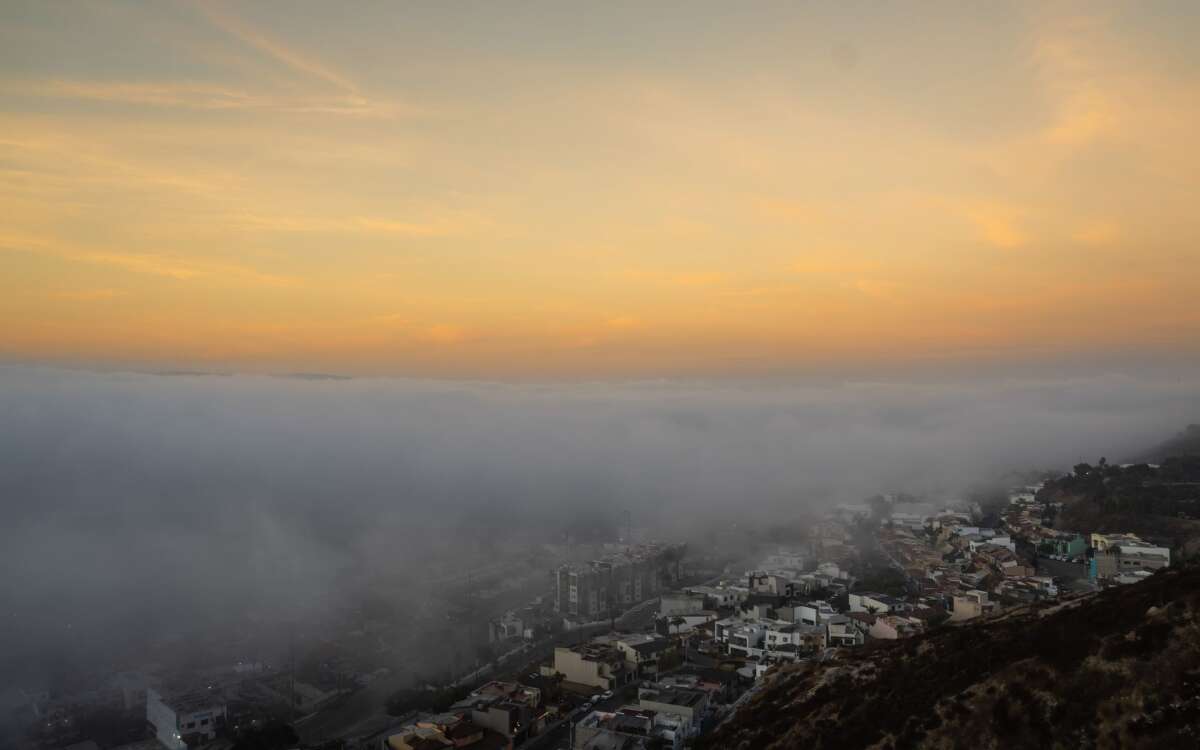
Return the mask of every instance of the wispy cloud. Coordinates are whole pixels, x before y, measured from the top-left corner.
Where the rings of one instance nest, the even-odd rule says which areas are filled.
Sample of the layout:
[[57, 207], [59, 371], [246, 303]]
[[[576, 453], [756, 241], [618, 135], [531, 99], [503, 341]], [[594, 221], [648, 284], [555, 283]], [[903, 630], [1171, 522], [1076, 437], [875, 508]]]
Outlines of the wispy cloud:
[[835, 276], [856, 275], [875, 272], [880, 268], [880, 264], [873, 260], [856, 257], [854, 253], [845, 253], [838, 257], [831, 257], [824, 255], [805, 257], [793, 263], [790, 268], [793, 272], [805, 275], [828, 275]]
[[1028, 236], [1019, 223], [1019, 212], [1013, 208], [992, 204], [976, 204], [966, 209], [966, 216], [977, 228], [983, 240], [997, 248], [1012, 249], [1025, 245], [1028, 241]]
[[843, 283], [843, 287], [857, 292], [865, 296], [879, 299], [892, 297], [899, 288], [899, 284], [892, 280], [873, 278], [857, 278]]
[[809, 224], [825, 219], [825, 211], [810, 203], [801, 201], [774, 199], [760, 199], [753, 204], [755, 214], [759, 217], [788, 223]]
[[243, 110], [305, 114], [322, 114], [364, 117], [386, 115], [386, 109], [356, 93], [322, 94], [277, 94], [199, 82], [179, 82], [165, 83], [50, 79], [30, 81], [7, 81], [0, 84], [0, 90], [8, 95], [80, 100], [137, 106], [215, 111]]
[[1120, 228], [1114, 221], [1100, 220], [1085, 223], [1077, 228], [1072, 235], [1072, 239], [1077, 243], [1089, 246], [1099, 246], [1110, 245], [1118, 241], [1121, 236]]
[[245, 228], [266, 231], [306, 233], [345, 233], [388, 234], [421, 237], [433, 237], [464, 233], [479, 223], [467, 217], [456, 219], [441, 219], [433, 221], [406, 221], [397, 219], [377, 217], [325, 217], [249, 214], [231, 216], [231, 223]]
[[454, 345], [462, 343], [467, 339], [468, 333], [463, 327], [450, 324], [434, 324], [426, 328], [417, 335], [417, 340], [440, 345]]
[[23, 252], [51, 256], [67, 261], [112, 266], [133, 273], [166, 277], [182, 281], [212, 279], [279, 287], [300, 285], [302, 281], [296, 277], [267, 273], [248, 266], [200, 258], [182, 258], [160, 253], [122, 251], [65, 244], [53, 238], [14, 234], [0, 235], [0, 249], [12, 252]]
[[265, 273], [246, 266], [195, 259], [182, 259], [160, 254], [111, 252], [78, 252], [63, 256], [78, 261], [116, 266], [132, 272], [162, 276], [183, 280], [190, 280], [203, 278], [231, 280], [269, 286], [296, 286], [301, 281], [294, 277]]
[[126, 294], [123, 290], [108, 288], [102, 288], [98, 289], [90, 289], [62, 290], [50, 293], [50, 296], [55, 299], [63, 300], [89, 302], [98, 301], [105, 301], [120, 297]]
[[214, 3], [198, 2], [194, 5], [213, 25], [294, 71], [324, 82], [351, 94], [360, 94], [361, 90], [357, 84], [315, 58], [297, 51], [253, 28], [239, 19], [224, 12]]
[[633, 268], [622, 271], [622, 276], [625, 280], [671, 287], [710, 287], [722, 284], [730, 278], [727, 272], [704, 270], [684, 271], [668, 271], [639, 268]]
[[610, 329], [619, 330], [627, 330], [639, 327], [642, 322], [636, 317], [628, 315], [619, 315], [611, 318], [605, 321], [605, 327]]

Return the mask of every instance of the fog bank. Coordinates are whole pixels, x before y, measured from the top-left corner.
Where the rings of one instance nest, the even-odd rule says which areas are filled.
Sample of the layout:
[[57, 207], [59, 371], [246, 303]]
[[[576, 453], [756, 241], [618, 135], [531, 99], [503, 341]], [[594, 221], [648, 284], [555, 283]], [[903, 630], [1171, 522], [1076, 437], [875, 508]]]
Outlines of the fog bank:
[[1135, 454], [1197, 419], [1198, 381], [1110, 374], [1044, 379], [912, 383], [861, 382], [784, 384], [665, 382], [522, 385], [402, 380], [96, 373], [12, 366], [0, 368], [0, 607], [0, 668], [73, 637], [157, 632], [182, 617], [219, 617], [251, 603], [312, 611], [334, 601], [348, 582], [386, 573], [419, 581], [426, 562], [457, 548], [486, 561], [489, 547], [508, 537], [554, 538], [583, 519], [610, 519], [629, 509], [637, 525], [677, 534], [695, 519], [772, 517], [890, 489], [951, 493], [1007, 469], [1064, 468], [1080, 459]]

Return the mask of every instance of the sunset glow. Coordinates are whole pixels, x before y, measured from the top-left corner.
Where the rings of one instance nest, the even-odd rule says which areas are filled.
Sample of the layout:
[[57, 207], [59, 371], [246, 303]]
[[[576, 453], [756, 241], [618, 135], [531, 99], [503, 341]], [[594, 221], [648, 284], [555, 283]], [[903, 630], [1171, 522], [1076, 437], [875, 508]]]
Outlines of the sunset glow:
[[350, 12], [334, 3], [28, 3], [0, 8], [0, 355], [7, 359], [190, 367], [498, 377], [533, 375], [645, 375], [804, 369], [828, 364], [989, 359], [1118, 350], [1196, 353], [1200, 335], [1200, 147], [1200, 53], [1196, 5], [1186, 3], [963, 6], [689, 4], [672, 12], [631, 4], [370, 4]]

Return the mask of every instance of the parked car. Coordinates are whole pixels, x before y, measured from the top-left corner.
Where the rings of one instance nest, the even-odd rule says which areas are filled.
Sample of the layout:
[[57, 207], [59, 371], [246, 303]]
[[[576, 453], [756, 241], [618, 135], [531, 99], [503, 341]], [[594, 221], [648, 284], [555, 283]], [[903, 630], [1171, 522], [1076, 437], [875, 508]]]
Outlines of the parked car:
[[581, 713], [585, 713], [591, 710], [594, 704], [590, 702], [585, 702], [581, 707]]
[[602, 694], [602, 698], [606, 700], [612, 698], [614, 694], [613, 691], [609, 690], [610, 691], [606, 691]]
[[598, 702], [602, 699], [602, 695], [600, 694], [596, 694], [591, 697], [591, 701], [593, 704]]

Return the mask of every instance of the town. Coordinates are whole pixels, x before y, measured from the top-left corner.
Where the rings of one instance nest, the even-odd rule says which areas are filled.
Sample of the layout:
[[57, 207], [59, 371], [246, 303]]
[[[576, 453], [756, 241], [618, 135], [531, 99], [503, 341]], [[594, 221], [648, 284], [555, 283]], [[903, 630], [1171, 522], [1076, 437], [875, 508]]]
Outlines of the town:
[[530, 589], [520, 585], [491, 601], [438, 610], [446, 634], [458, 627], [481, 634], [472, 660], [458, 651], [442, 678], [400, 688], [391, 670], [355, 656], [344, 642], [387, 641], [386, 614], [358, 611], [298, 659], [293, 641], [283, 662], [223, 661], [221, 654], [197, 655], [191, 667], [169, 670], [153, 663], [110, 675], [79, 691], [9, 690], [4, 696], [5, 719], [23, 730], [16, 747], [75, 750], [176, 750], [310, 747], [325, 750], [432, 750], [439, 748], [561, 750], [680, 750], [728, 720], [780, 665], [839, 659], [840, 654], [1033, 605], [1140, 581], [1171, 564], [1171, 547], [1135, 535], [1058, 527], [1052, 521], [1060, 510], [1037, 483], [1013, 487], [998, 505], [886, 493], [861, 504], [842, 504], [774, 539], [713, 533], [706, 541], [655, 542], [628, 523], [616, 541], [563, 543], [553, 548], [560, 561], [546, 572], [551, 586], [501, 613], [493, 608]]

